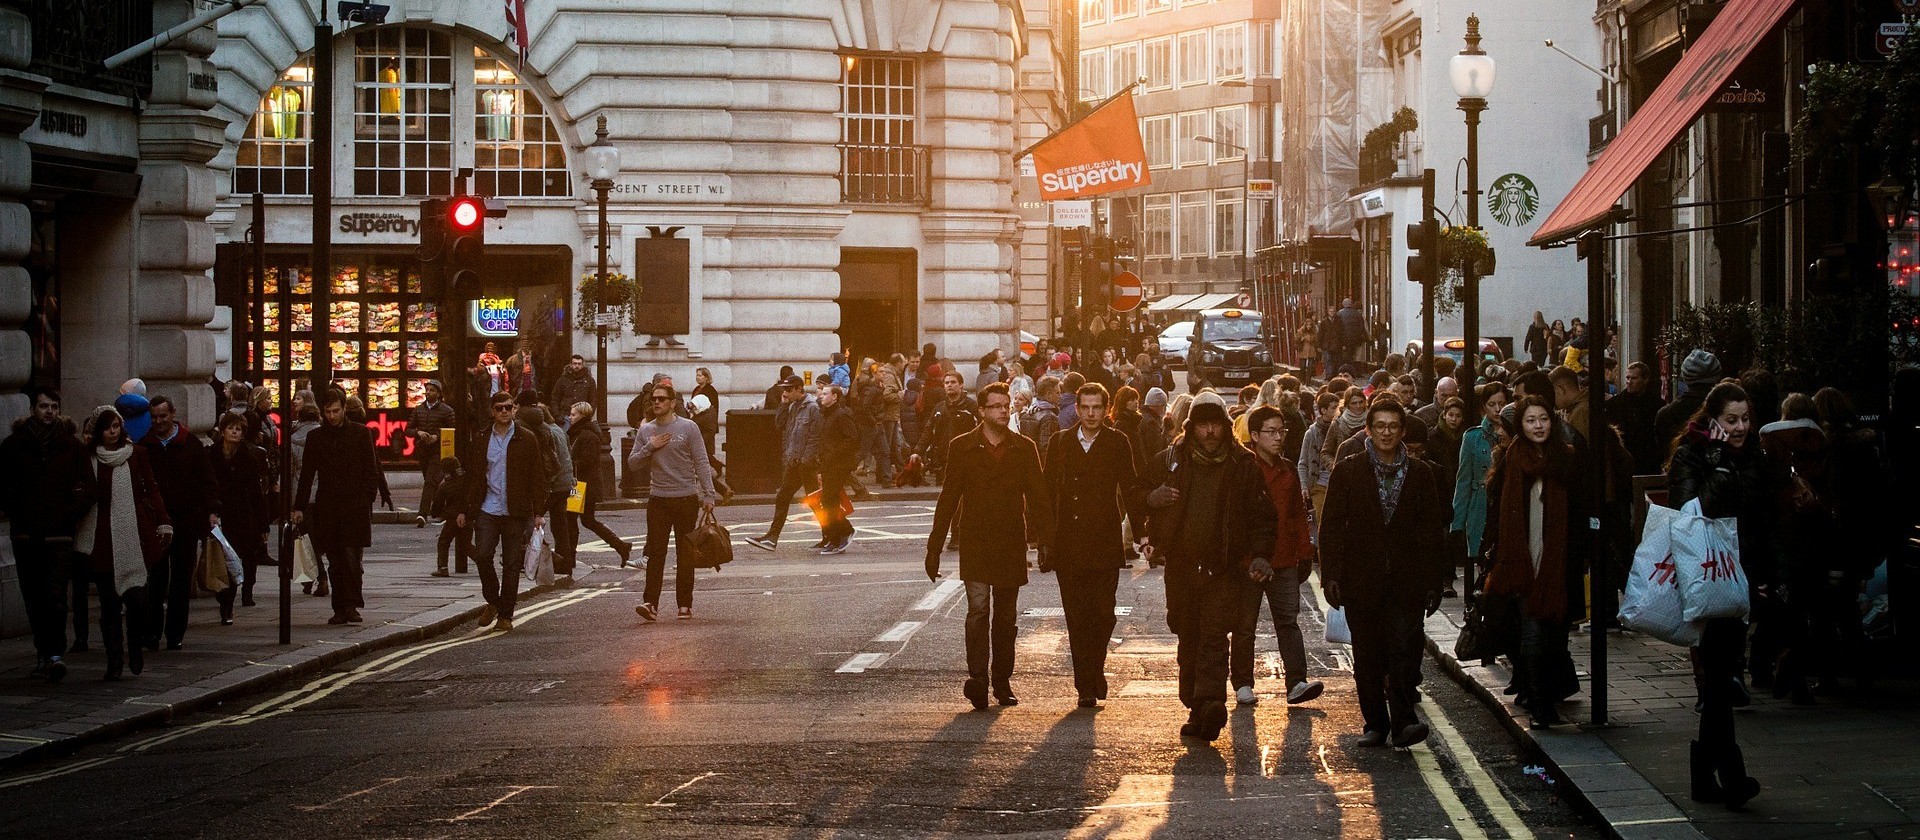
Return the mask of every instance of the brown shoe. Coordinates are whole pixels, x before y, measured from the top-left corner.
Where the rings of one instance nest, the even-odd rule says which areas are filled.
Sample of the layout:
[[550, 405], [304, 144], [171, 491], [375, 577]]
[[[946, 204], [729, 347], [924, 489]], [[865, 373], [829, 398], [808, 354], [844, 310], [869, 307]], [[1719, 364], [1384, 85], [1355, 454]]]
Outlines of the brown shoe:
[[498, 614], [497, 608], [491, 604], [486, 604], [482, 609], [479, 615], [479, 627], [484, 629], [493, 624]]

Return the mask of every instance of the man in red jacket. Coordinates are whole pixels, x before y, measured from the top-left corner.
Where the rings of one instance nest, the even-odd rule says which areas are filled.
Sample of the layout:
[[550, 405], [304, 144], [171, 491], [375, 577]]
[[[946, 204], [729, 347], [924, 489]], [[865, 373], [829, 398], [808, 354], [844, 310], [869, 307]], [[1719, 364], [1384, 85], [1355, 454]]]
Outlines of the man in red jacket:
[[1277, 538], [1265, 578], [1251, 575], [1243, 590], [1239, 625], [1233, 634], [1230, 655], [1231, 673], [1238, 703], [1248, 706], [1258, 702], [1253, 689], [1255, 637], [1263, 599], [1268, 603], [1283, 664], [1288, 704], [1300, 704], [1317, 698], [1325, 688], [1322, 682], [1308, 680], [1304, 639], [1297, 622], [1301, 599], [1301, 587], [1308, 573], [1313, 550], [1296, 464], [1284, 457], [1286, 426], [1283, 413], [1271, 405], [1260, 405], [1247, 414], [1253, 452], [1277, 516]]

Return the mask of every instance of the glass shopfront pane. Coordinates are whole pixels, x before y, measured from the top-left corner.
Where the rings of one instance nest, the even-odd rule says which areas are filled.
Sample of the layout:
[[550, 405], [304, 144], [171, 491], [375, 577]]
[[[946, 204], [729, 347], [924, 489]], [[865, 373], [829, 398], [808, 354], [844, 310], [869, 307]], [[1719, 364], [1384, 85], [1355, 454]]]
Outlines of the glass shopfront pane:
[[380, 371], [397, 371], [401, 369], [401, 342], [393, 340], [370, 341], [368, 351], [367, 366], [369, 370]]
[[358, 333], [362, 331], [362, 304], [356, 301], [335, 301], [330, 304], [329, 330], [336, 333]]
[[397, 333], [401, 331], [401, 304], [397, 302], [368, 303], [366, 333]]

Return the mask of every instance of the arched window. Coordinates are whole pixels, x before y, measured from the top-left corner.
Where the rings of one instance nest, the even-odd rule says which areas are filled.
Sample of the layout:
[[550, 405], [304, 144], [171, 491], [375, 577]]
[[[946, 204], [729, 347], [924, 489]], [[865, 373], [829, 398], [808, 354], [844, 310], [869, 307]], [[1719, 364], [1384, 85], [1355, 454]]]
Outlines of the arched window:
[[[450, 194], [455, 170], [470, 165], [476, 172], [471, 188], [478, 194], [501, 197], [552, 197], [573, 195], [562, 138], [537, 97], [511, 63], [499, 59], [465, 36], [423, 27], [397, 26], [361, 29], [354, 36], [351, 56], [337, 62], [333, 116], [336, 132], [352, 132], [352, 158], [335, 162], [348, 195], [404, 197]], [[309, 195], [308, 150], [312, 134], [312, 63], [305, 58], [266, 93], [241, 143], [233, 181], [235, 194]]]

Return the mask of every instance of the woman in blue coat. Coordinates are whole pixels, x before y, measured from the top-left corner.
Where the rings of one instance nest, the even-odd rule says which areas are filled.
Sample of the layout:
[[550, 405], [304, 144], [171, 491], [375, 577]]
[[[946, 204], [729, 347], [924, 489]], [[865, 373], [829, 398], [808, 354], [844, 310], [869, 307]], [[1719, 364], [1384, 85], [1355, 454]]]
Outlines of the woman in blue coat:
[[1454, 486], [1452, 531], [1462, 533], [1467, 549], [1465, 574], [1468, 591], [1471, 595], [1475, 572], [1475, 559], [1481, 555], [1488, 503], [1487, 480], [1492, 467], [1494, 451], [1500, 442], [1500, 413], [1511, 398], [1506, 384], [1495, 381], [1481, 385], [1475, 391], [1476, 404], [1480, 410], [1480, 423], [1462, 435]]

